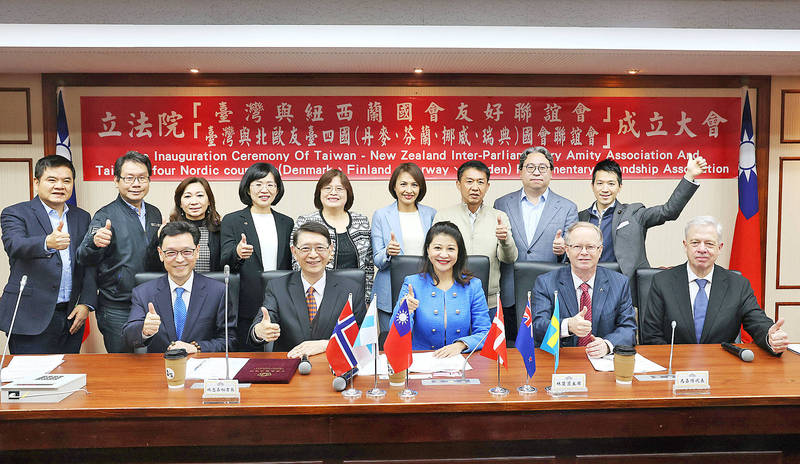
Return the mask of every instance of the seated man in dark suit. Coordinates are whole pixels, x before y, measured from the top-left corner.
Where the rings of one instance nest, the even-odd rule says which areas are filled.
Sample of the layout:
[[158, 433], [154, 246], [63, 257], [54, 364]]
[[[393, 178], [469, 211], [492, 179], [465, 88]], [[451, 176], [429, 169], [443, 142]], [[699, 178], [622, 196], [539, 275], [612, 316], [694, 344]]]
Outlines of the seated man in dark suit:
[[670, 344], [672, 321], [676, 321], [675, 344], [682, 344], [735, 342], [742, 326], [752, 337], [755, 343], [770, 353], [777, 354], [786, 350], [789, 336], [781, 329], [783, 318], [774, 323], [759, 306], [749, 281], [742, 276], [714, 264], [722, 248], [722, 227], [714, 217], [701, 216], [693, 219], [687, 224], [683, 243], [688, 259], [687, 263], [662, 271], [654, 276], [646, 311], [642, 321], [643, 344]]
[[555, 301], [553, 292], [558, 291], [561, 331], [561, 346], [585, 346], [587, 355], [591, 357], [601, 357], [612, 351], [615, 345], [633, 345], [635, 341], [635, 317], [630, 295], [628, 279], [622, 274], [597, 266], [602, 250], [602, 233], [598, 227], [587, 222], [576, 222], [567, 229], [566, 240], [566, 251], [571, 265], [540, 275], [537, 279], [532, 290], [532, 308], [534, 315], [534, 334], [537, 345], [541, 344], [553, 314]]
[[[171, 222], [163, 226], [159, 234], [158, 254], [168, 274], [133, 288], [130, 316], [123, 328], [123, 339], [128, 348], [146, 346], [149, 353], [162, 353], [171, 348], [185, 348], [188, 353], [225, 351], [225, 287], [223, 283], [194, 272], [198, 251], [197, 247], [201, 234], [195, 225], [184, 222]], [[236, 313], [229, 310], [227, 323], [229, 344], [232, 349], [235, 342]]]
[[290, 358], [315, 355], [325, 351], [330, 337], [349, 295], [352, 294], [352, 309], [357, 322], [361, 323], [366, 313], [363, 294], [349, 281], [326, 271], [325, 267], [332, 255], [332, 246], [328, 230], [324, 225], [314, 222], [307, 222], [298, 227], [293, 234], [291, 251], [301, 269], [283, 277], [271, 280], [266, 287], [261, 313], [256, 315], [250, 331], [251, 343], [256, 344], [275, 341], [274, 351], [287, 351]]
[[88, 229], [90, 218], [89, 213], [75, 206], [65, 205], [72, 194], [75, 171], [71, 162], [62, 156], [52, 155], [38, 159], [35, 168], [34, 187], [38, 193], [34, 199], [7, 207], [0, 216], [3, 243], [9, 258], [10, 276], [0, 301], [0, 330], [8, 333], [20, 290], [21, 277], [27, 276], [27, 282], [19, 302], [19, 308], [10, 339], [11, 354], [79, 353], [81, 345], [84, 321], [97, 302], [97, 291], [94, 268], [81, 266], [76, 260], [76, 249]]

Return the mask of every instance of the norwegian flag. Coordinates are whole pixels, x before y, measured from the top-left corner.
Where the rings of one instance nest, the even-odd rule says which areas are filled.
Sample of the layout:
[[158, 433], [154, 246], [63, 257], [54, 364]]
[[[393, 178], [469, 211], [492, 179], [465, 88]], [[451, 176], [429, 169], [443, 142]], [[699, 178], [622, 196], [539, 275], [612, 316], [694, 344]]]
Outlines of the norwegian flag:
[[497, 311], [488, 335], [483, 347], [480, 355], [496, 361], [507, 368], [507, 354], [505, 332], [503, 317], [502, 306], [498, 303]]
[[357, 360], [353, 350], [354, 343], [358, 335], [359, 329], [352, 311], [349, 297], [339, 317], [326, 349], [327, 360], [335, 375], [341, 375], [354, 368], [357, 364]]

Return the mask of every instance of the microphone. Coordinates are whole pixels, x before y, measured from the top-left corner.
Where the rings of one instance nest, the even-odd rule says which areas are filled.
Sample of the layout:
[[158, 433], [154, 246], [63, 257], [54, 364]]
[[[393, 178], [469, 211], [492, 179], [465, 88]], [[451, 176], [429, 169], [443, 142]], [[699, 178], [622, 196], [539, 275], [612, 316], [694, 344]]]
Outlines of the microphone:
[[229, 289], [230, 271], [230, 266], [226, 264], [223, 271], [224, 275], [225, 291], [225, 323], [224, 321], [225, 328], [225, 349], [226, 371], [226, 380], [231, 380], [230, 376], [229, 355], [228, 312]]
[[739, 358], [743, 361], [748, 362], [752, 362], [754, 358], [754, 354], [751, 350], [739, 347], [730, 343], [724, 342], [720, 344], [723, 349]]
[[490, 331], [488, 331], [484, 336], [479, 343], [475, 344], [475, 345], [468, 355], [464, 360], [461, 371], [462, 371], [462, 376], [461, 381], [462, 383], [467, 381], [466, 377], [466, 366], [469, 359], [474, 353], [478, 346], [482, 345], [486, 339]]
[[303, 355], [300, 362], [298, 366], [298, 372], [302, 375], [306, 375], [310, 374], [312, 366], [312, 365], [309, 360], [307, 355]]
[[[358, 367], [354, 367], [354, 368], [346, 372], [340, 376], [334, 377], [332, 384], [333, 389], [338, 392], [341, 392], [345, 390], [349, 381], [356, 375], [358, 371]], [[302, 366], [302, 360], [301, 363]]]
[[8, 350], [15, 320], [18, 310], [21, 299], [22, 294], [27, 282], [27, 275], [23, 275], [20, 280], [20, 286], [18, 296], [12, 317], [12, 318], [7, 334], [7, 340], [3, 350], [2, 357], [0, 357], [0, 385], [2, 382], [2, 369], [4, 362], [5, 357]]
[[670, 349], [669, 366], [668, 375], [672, 377], [672, 364], [673, 354], [674, 344], [674, 340], [676, 325], [676, 321], [673, 320], [671, 323], [672, 332], [671, 339]]

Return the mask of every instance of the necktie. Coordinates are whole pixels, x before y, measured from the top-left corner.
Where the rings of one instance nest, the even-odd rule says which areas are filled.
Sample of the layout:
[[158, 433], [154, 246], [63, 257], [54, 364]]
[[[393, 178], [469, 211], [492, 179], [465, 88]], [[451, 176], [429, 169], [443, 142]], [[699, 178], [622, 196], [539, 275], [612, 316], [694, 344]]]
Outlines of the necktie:
[[708, 281], [705, 279], [696, 279], [695, 281], [699, 288], [699, 290], [694, 303], [694, 321], [697, 343], [700, 343], [705, 318], [708, 305], [708, 298], [704, 289]]
[[[582, 311], [584, 307], [587, 308], [587, 312], [584, 317], [587, 320], [591, 322], [592, 318], [592, 311], [591, 298], [589, 292], [589, 285], [584, 282], [578, 287], [581, 291], [579, 311]], [[578, 346], [586, 346], [592, 341], [593, 337], [591, 333], [580, 338], [578, 342]]]
[[182, 337], [183, 330], [186, 321], [187, 309], [182, 296], [185, 290], [184, 288], [179, 287], [175, 289], [176, 297], [173, 308], [175, 322], [176, 334], [179, 341]]
[[306, 292], [306, 302], [308, 310], [309, 317], [309, 321], [312, 322], [317, 313], [317, 306], [316, 301], [313, 294], [314, 290], [313, 286], [308, 288]]

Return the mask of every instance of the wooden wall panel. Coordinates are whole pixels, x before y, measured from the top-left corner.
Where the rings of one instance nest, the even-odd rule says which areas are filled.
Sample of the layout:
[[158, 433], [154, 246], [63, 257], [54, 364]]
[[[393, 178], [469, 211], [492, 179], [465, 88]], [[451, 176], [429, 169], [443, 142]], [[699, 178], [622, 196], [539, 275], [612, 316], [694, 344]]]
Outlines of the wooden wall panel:
[[0, 88], [0, 120], [0, 144], [32, 144], [31, 116], [30, 88]]

